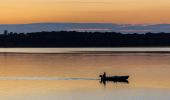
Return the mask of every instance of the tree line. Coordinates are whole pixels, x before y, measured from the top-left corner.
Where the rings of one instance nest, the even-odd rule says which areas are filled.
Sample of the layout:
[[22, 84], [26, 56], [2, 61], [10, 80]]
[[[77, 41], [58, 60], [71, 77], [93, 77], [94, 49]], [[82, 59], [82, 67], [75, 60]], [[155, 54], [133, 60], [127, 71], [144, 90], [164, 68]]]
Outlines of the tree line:
[[4, 31], [4, 33], [2, 34], [0, 34], [0, 47], [142, 47], [161, 46], [170, 46], [170, 33], [155, 33], [137, 34], [138, 33], [130, 34], [124, 34], [117, 32], [81, 32], [71, 31], [69, 32], [65, 31], [55, 32], [57, 31], [47, 32], [42, 32], [22, 33], [14, 33], [12, 32], [8, 33], [8, 31]]

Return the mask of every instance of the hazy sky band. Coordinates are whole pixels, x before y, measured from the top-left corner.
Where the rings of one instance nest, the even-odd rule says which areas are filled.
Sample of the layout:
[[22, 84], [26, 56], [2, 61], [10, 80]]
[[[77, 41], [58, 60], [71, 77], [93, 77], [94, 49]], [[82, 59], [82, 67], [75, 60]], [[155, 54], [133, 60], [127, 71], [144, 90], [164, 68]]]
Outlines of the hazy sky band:
[[168, 0], [2, 0], [4, 1], [0, 1], [0, 13], [1, 11], [0, 22], [1, 24], [14, 23], [25, 23], [44, 22], [90, 22], [111, 23], [128, 23], [132, 24], [161, 23], [170, 23], [170, 1]]

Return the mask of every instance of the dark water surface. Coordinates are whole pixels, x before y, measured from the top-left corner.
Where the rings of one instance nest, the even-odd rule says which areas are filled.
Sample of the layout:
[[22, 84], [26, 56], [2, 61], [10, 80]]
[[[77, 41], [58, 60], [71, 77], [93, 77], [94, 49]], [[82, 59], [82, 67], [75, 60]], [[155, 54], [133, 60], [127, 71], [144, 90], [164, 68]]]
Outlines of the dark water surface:
[[[14, 49], [6, 49], [2, 48], [0, 55], [0, 98], [3, 100], [114, 100], [170, 100], [170, 53], [107, 53], [106, 54], [103, 52], [115, 50], [107, 49], [95, 49], [77, 50], [69, 48], [69, 49], [53, 49], [49, 48], [43, 49], [27, 49], [29, 48], [21, 49], [22, 48]], [[119, 83], [107, 82], [105, 86], [98, 81], [98, 75], [106, 71], [108, 75], [130, 75], [129, 84], [125, 83]], [[96, 51], [102, 51], [102, 54], [91, 53], [83, 54], [74, 52], [87, 51]], [[159, 50], [169, 50], [169, 48], [164, 49], [160, 48]], [[158, 51], [158, 48], [152, 50], [149, 51]], [[143, 48], [146, 52], [149, 49]], [[18, 52], [21, 51], [22, 53]], [[67, 52], [67, 54], [64, 53]]]

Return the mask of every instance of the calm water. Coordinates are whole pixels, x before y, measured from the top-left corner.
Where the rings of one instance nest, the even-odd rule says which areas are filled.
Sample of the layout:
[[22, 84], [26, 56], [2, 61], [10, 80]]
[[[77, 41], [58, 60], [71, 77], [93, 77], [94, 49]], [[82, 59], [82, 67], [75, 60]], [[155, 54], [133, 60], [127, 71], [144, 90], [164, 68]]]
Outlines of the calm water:
[[[32, 48], [31, 49], [25, 48], [11, 49], [1, 48], [0, 51], [0, 98], [3, 100], [114, 100], [170, 100], [170, 53], [109, 53], [106, 51], [131, 51], [135, 50], [142, 51], [170, 51], [170, 48], [113, 48], [89, 48], [85, 49], [85, 48], [80, 49], [62, 48], [58, 49], [52, 48], [41, 49], [43, 48], [36, 49]], [[108, 82], [105, 86], [98, 80], [98, 75], [105, 71], [109, 75], [130, 75], [129, 84], [125, 83], [118, 83]], [[77, 53], [75, 52], [88, 51], [97, 51], [105, 51], [101, 54], [91, 53]]]
[[157, 47], [143, 48], [145, 47], [139, 48], [140, 47], [136, 48], [125, 48], [121, 47], [123, 48], [119, 47], [121, 48], [0, 48], [0, 53], [90, 53], [88, 52], [93, 53], [101, 53], [105, 52], [103, 53], [118, 52], [169, 52], [170, 54], [170, 47], [165, 47], [163, 48]]

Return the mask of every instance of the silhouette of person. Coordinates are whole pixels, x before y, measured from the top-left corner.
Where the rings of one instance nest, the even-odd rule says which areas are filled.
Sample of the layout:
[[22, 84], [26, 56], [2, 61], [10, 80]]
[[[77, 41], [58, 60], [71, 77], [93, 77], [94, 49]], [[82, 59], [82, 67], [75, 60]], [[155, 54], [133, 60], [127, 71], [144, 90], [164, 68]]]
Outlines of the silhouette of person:
[[106, 72], [104, 72], [103, 77], [104, 78], [106, 78]]

